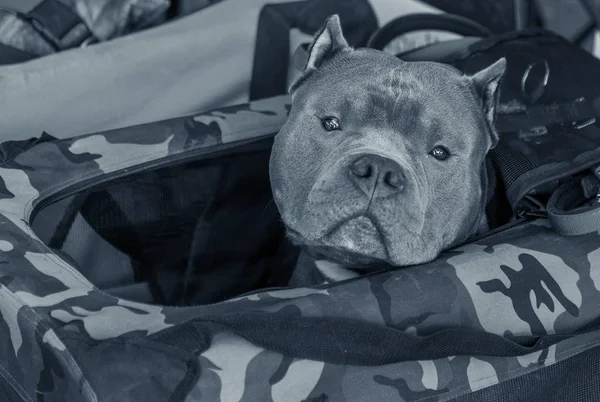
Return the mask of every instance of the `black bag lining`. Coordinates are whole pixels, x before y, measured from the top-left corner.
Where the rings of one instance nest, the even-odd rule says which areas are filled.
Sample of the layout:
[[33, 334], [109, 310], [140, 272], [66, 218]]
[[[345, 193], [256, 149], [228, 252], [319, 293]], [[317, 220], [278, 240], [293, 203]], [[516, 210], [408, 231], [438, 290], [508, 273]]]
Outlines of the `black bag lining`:
[[[55, 249], [60, 249], [68, 236], [76, 242], [80, 236], [89, 238], [89, 232], [73, 232], [77, 215], [82, 217], [95, 233], [117, 250], [129, 257], [129, 261], [99, 268], [84, 261], [87, 270], [101, 271], [106, 284], [94, 283], [98, 288], [106, 291], [114, 287], [122, 294], [130, 285], [137, 291], [144, 290], [134, 284], [148, 283], [153, 303], [164, 305], [196, 305], [216, 303], [254, 290], [287, 285], [300, 251], [289, 243], [277, 209], [272, 199], [268, 166], [272, 137], [246, 148], [242, 147], [230, 153], [137, 173], [89, 189], [74, 196], [57, 224], [48, 243]], [[133, 271], [134, 283], [121, 283], [132, 275], [123, 273], [123, 269]], [[84, 242], [85, 247], [89, 247], [89, 241]], [[70, 247], [79, 247], [74, 242]]]

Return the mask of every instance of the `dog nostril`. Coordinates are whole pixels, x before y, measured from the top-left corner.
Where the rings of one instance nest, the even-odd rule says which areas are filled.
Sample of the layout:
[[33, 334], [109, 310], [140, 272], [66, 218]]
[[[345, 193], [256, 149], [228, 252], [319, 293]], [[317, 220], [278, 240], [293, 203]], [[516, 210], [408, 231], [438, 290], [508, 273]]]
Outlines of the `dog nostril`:
[[371, 176], [372, 174], [372, 170], [373, 170], [371, 165], [366, 163], [354, 163], [351, 167], [351, 172], [354, 176], [362, 178], [367, 178]]
[[403, 179], [402, 174], [398, 172], [394, 172], [390, 171], [385, 174], [384, 178], [384, 182], [391, 187], [398, 188], [400, 189], [403, 188]]

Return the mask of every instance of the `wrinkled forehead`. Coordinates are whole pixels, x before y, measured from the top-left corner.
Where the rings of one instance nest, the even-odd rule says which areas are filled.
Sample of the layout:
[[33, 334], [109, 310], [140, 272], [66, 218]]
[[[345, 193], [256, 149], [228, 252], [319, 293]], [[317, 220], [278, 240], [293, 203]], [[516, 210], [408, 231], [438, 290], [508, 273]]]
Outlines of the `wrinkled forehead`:
[[[446, 120], [454, 114], [470, 112], [473, 99], [465, 80], [460, 72], [451, 67], [436, 63], [415, 62], [411, 63], [403, 62], [390, 55], [382, 55], [378, 52], [369, 52], [363, 55], [357, 52], [357, 56], [349, 57], [338, 64], [329, 66], [312, 82], [311, 91], [317, 95], [312, 97], [313, 106], [318, 110], [329, 109], [348, 118], [359, 117], [364, 120], [376, 121], [387, 125], [406, 124], [410, 122], [435, 126], [440, 119]], [[399, 115], [416, 117], [413, 119], [398, 119]]]

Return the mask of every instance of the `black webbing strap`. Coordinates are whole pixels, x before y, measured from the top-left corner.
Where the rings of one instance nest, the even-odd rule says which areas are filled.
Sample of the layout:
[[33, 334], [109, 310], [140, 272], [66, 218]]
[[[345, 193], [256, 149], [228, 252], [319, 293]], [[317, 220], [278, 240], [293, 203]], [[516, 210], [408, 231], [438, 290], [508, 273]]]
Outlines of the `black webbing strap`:
[[584, 98], [580, 98], [570, 102], [566, 103], [530, 106], [518, 112], [498, 114], [496, 118], [495, 126], [499, 133], [508, 132], [512, 132], [546, 126], [562, 124], [582, 123], [597, 117], [598, 113], [594, 103], [588, 101]]
[[77, 38], [68, 38], [69, 44], [80, 43], [87, 38], [91, 36], [91, 32], [87, 28], [80, 17], [71, 9], [57, 0], [44, 0], [33, 8], [32, 10], [25, 14], [25, 18], [29, 20], [38, 32], [41, 34], [58, 49], [65, 48], [63, 41], [78, 25], [82, 27], [82, 30], [76, 34]]
[[[574, 179], [560, 186], [553, 194], [548, 201], [547, 208], [547, 213], [548, 219], [556, 232], [562, 235], [569, 236], [583, 235], [594, 232], [600, 231], [600, 197], [596, 197], [588, 200], [589, 194], [586, 194], [586, 189], [582, 185], [582, 181]], [[597, 178], [600, 176], [600, 170], [598, 166], [594, 169]]]
[[7, 6], [0, 1], [0, 12], [9, 13], [26, 22], [38, 33], [42, 36], [45, 41], [56, 51], [78, 46], [86, 40], [93, 39], [93, 35], [83, 20], [68, 6], [57, 0], [44, 0], [40, 1], [29, 10], [20, 9], [11, 5], [11, 3]]

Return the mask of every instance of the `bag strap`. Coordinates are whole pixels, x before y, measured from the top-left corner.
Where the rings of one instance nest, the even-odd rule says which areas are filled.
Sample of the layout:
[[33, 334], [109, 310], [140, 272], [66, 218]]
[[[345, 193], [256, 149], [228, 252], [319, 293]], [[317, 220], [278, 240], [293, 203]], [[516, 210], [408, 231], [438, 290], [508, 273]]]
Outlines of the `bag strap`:
[[0, 0], [0, 11], [8, 12], [24, 21], [26, 21], [57, 51], [73, 47], [78, 46], [94, 37], [79, 15], [60, 1], [56, 0], [43, 0], [37, 4], [30, 10], [26, 12], [3, 6]]
[[586, 122], [590, 122], [598, 116], [600, 107], [593, 102], [590, 102], [582, 97], [570, 102], [528, 106], [520, 110], [508, 113], [497, 113], [495, 125], [498, 133], [513, 132], [551, 125], [562, 124], [571, 124], [577, 128], [582, 126]]
[[[571, 180], [561, 186], [553, 193], [548, 202], [547, 207], [547, 217], [556, 232], [562, 235], [569, 236], [583, 235], [594, 232], [600, 231], [600, 194], [598, 191], [598, 181], [596, 181], [596, 197], [590, 202], [584, 202], [589, 199], [586, 189], [585, 182], [577, 180]], [[592, 170], [596, 179], [600, 180], [600, 165], [598, 165]]]
[[[71, 9], [58, 0], [44, 0], [30, 11], [26, 15], [38, 32], [44, 36], [46, 40], [50, 41], [59, 49], [63, 49], [78, 46], [87, 39], [93, 36], [91, 32], [80, 17]], [[75, 31], [76, 26], [78, 30]]]

